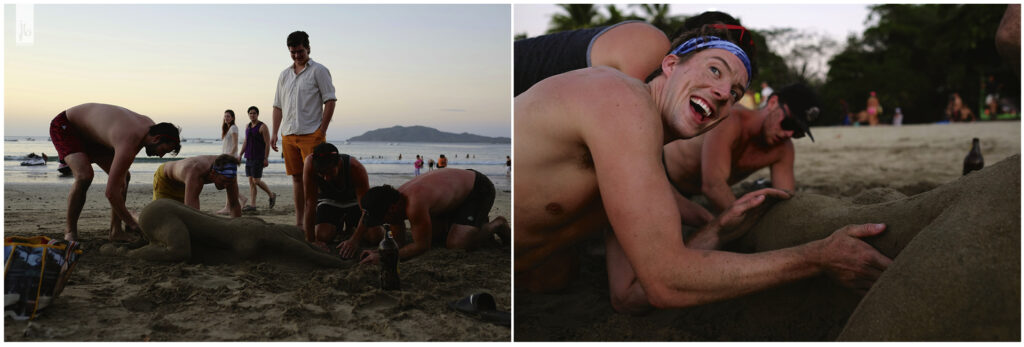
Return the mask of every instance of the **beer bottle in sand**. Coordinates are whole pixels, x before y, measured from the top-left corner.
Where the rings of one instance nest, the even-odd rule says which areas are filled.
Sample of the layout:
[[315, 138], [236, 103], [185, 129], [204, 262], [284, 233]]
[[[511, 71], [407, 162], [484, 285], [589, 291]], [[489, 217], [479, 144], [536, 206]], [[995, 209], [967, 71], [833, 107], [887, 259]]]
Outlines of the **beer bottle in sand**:
[[395, 240], [388, 224], [384, 224], [385, 236], [379, 245], [380, 263], [381, 267], [380, 274], [381, 289], [385, 290], [400, 290], [400, 285], [398, 269], [399, 257], [399, 248]]
[[980, 144], [978, 138], [973, 138], [972, 143], [972, 147], [968, 155], [965, 157], [963, 167], [963, 175], [967, 174], [971, 171], [980, 170], [984, 167], [984, 163], [983, 158], [980, 151]]

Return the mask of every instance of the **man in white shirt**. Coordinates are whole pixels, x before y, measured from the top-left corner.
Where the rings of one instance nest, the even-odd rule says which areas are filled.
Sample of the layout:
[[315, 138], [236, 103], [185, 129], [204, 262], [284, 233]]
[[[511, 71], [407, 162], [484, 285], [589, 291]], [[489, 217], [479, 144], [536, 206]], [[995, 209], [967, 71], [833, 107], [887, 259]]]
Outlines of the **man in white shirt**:
[[279, 130], [282, 137], [282, 151], [288, 175], [292, 176], [294, 197], [296, 209], [296, 225], [302, 228], [302, 220], [304, 203], [302, 175], [303, 159], [311, 153], [314, 146], [325, 142], [326, 132], [334, 112], [337, 99], [330, 72], [326, 67], [311, 60], [309, 56], [310, 50], [308, 35], [302, 31], [297, 31], [290, 34], [287, 39], [287, 45], [294, 63], [280, 73], [275, 95], [273, 115], [273, 131], [270, 145], [276, 152]]

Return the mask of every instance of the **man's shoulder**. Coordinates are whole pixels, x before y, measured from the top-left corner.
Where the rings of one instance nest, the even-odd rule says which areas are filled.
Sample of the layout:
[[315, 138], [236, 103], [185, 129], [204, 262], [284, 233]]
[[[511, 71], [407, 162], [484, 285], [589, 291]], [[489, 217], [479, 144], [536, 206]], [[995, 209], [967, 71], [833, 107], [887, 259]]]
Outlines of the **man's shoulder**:
[[557, 75], [538, 84], [543, 86], [542, 93], [551, 94], [570, 102], [576, 101], [581, 102], [583, 106], [598, 109], [602, 109], [609, 105], [625, 105], [646, 104], [653, 105], [653, 99], [646, 84], [625, 74], [613, 68], [601, 66], [581, 69]]
[[324, 65], [317, 62], [312, 59], [311, 59], [307, 61], [307, 63], [308, 67], [312, 69], [311, 71], [315, 71], [320, 70], [329, 72], [329, 69]]

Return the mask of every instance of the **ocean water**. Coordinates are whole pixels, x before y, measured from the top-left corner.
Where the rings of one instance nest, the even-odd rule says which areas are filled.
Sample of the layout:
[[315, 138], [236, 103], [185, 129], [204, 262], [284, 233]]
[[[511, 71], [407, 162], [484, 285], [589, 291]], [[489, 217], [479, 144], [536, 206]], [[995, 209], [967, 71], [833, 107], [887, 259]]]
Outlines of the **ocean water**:
[[[416, 154], [423, 156], [425, 162], [431, 158], [435, 160], [443, 153], [448, 159], [449, 168], [474, 169], [488, 176], [498, 190], [510, 191], [511, 183], [506, 173], [506, 156], [511, 154], [511, 144], [469, 144], [382, 142], [351, 142], [328, 140], [342, 152], [358, 159], [367, 169], [371, 186], [383, 184], [399, 185], [414, 177], [414, 163]], [[15, 136], [5, 136], [4, 147], [4, 181], [14, 183], [38, 183], [71, 184], [71, 178], [59, 176], [56, 150], [47, 137]], [[165, 162], [201, 155], [219, 155], [223, 144], [219, 139], [186, 139], [178, 156], [146, 157], [144, 150], [140, 151], [130, 169], [133, 184], [151, 184], [153, 175], [157, 167]], [[279, 153], [272, 150], [269, 166], [264, 169], [263, 181], [272, 184], [291, 185], [291, 177], [286, 175], [283, 159]], [[50, 159], [46, 166], [22, 166], [21, 163], [29, 153], [45, 153]], [[94, 163], [94, 184], [105, 184], [108, 176]], [[248, 187], [244, 173], [238, 177], [240, 186]], [[421, 173], [427, 172], [428, 168], [425, 163]]]

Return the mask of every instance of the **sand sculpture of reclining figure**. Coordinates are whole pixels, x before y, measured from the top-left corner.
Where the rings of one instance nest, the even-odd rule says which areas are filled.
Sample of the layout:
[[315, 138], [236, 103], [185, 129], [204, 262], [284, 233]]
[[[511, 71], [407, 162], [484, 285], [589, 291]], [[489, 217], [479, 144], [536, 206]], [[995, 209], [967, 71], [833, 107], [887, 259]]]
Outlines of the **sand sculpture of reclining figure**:
[[130, 249], [124, 245], [105, 244], [101, 249], [102, 254], [121, 255], [155, 261], [179, 262], [183, 261], [198, 262], [235, 262], [242, 260], [265, 258], [295, 259], [325, 267], [344, 267], [352, 264], [319, 249], [305, 241], [301, 230], [291, 225], [271, 224], [255, 217], [227, 218], [212, 215], [191, 208], [179, 202], [168, 199], [158, 199], [145, 207], [139, 217], [141, 230], [149, 243], [137, 249]]
[[[758, 252], [788, 247], [824, 238], [846, 224], [885, 223], [888, 229], [880, 235], [866, 240], [894, 261], [862, 299], [825, 279], [815, 279], [777, 289], [745, 302], [760, 307], [746, 308], [750, 320], [778, 324], [778, 329], [796, 329], [812, 320], [826, 322], [831, 318], [835, 324], [824, 338], [865, 341], [978, 340], [1020, 340], [1020, 155], [1015, 155], [992, 166], [926, 192], [910, 197], [897, 193], [895, 200], [863, 205], [814, 194], [800, 194], [774, 205], [748, 234], [727, 247], [733, 251]], [[817, 327], [828, 332], [830, 327]]]

